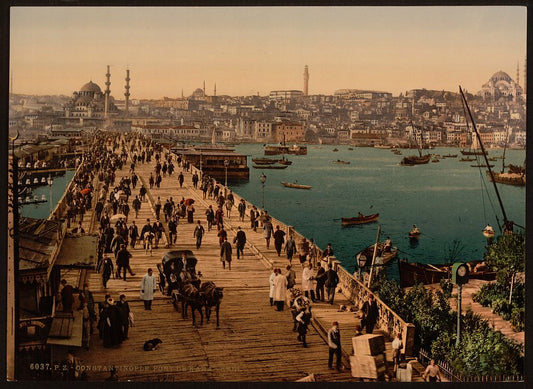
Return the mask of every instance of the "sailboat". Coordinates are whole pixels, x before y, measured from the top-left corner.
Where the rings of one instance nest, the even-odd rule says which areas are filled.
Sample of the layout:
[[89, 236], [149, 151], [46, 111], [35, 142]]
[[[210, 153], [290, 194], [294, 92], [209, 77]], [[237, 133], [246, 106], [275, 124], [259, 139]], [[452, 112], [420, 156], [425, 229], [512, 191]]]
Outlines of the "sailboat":
[[[474, 136], [473, 135], [472, 142], [472, 143], [468, 150], [462, 149], [461, 152], [462, 155], [483, 155], [483, 151], [478, 147], [479, 143], [476, 137]], [[484, 152], [488, 154], [488, 150]], [[468, 123], [467, 121], [467, 125], [468, 127]]]
[[525, 186], [526, 182], [525, 171], [525, 160], [523, 166], [509, 165], [507, 174], [505, 171], [505, 157], [508, 139], [508, 135], [507, 134], [503, 153], [502, 158], [502, 168], [500, 173], [493, 172], [492, 177], [487, 170], [487, 173], [490, 179], [497, 183], [509, 185], [521, 186]]
[[[417, 146], [419, 154], [419, 156], [409, 156], [405, 157], [401, 160], [400, 165], [405, 166], [412, 166], [420, 164], [427, 164], [431, 160], [431, 156], [430, 154], [422, 155], [421, 148], [418, 144], [418, 142], [417, 141]], [[414, 126], [411, 120], [411, 126], [414, 131]]]
[[463, 103], [463, 107], [465, 110], [465, 118], [466, 116], [466, 111], [468, 111], [468, 115], [472, 124], [472, 127], [480, 147], [482, 155], [488, 168], [488, 171], [490, 179], [493, 183], [493, 185], [499, 204], [502, 213], [503, 219], [502, 225], [498, 224], [499, 229], [505, 234], [512, 234], [515, 223], [507, 218], [506, 212], [495, 181], [494, 174], [492, 170], [488, 161], [487, 153], [485, 151], [479, 132], [478, 132], [471, 112], [462, 89], [460, 86], [459, 89]]

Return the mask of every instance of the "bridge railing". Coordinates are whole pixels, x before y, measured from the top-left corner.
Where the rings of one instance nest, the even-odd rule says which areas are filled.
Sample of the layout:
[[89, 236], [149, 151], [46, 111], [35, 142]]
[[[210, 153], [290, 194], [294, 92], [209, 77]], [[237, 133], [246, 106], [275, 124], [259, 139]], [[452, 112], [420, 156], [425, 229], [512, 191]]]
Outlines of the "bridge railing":
[[[405, 321], [375, 295], [379, 313], [376, 327], [382, 330], [391, 340], [395, 337], [397, 333], [401, 333], [404, 346], [403, 352], [408, 356], [413, 356], [415, 326]], [[339, 279], [339, 284], [342, 294], [355, 306], [360, 307], [372, 292], [362, 283], [346, 270], [336, 258], [332, 257], [329, 261], [337, 272]], [[304, 236], [290, 226], [270, 215], [273, 226], [279, 225], [286, 233], [292, 233], [298, 248]], [[233, 193], [236, 206], [243, 197]], [[245, 199], [247, 214], [254, 204], [250, 203]], [[317, 260], [322, 258], [322, 252], [324, 251], [317, 247]], [[215, 180], [223, 192], [225, 187], [222, 183]], [[199, 169], [191, 166], [192, 169], [200, 174]], [[249, 218], [244, 221], [249, 224]], [[226, 188], [228, 192], [231, 189]]]

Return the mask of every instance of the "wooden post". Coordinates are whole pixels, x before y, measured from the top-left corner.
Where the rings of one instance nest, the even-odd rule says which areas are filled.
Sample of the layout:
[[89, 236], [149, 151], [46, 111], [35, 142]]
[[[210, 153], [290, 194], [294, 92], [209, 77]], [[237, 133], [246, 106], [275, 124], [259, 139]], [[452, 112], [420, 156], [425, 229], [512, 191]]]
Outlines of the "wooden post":
[[368, 283], [367, 287], [370, 289], [373, 275], [374, 269], [375, 260], [377, 252], [377, 247], [378, 247], [381, 230], [381, 226], [379, 224], [378, 229], [377, 236], [372, 258], [371, 267]]
[[515, 275], [514, 268], [513, 271], [511, 282], [509, 298], [509, 305], [511, 305], [512, 296], [513, 292], [514, 281]]

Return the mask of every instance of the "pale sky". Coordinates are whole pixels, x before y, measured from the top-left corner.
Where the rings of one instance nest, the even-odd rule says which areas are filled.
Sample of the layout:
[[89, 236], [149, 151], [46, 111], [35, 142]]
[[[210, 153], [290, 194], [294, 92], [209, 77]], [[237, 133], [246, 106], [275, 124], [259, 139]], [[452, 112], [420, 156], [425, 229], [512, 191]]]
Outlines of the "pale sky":
[[206, 82], [206, 94], [212, 94], [215, 82], [218, 95], [267, 95], [271, 90], [302, 89], [304, 65], [310, 66], [309, 94], [331, 94], [341, 88], [370, 89], [391, 92], [395, 95], [416, 88], [458, 91], [458, 85], [474, 93], [496, 72], [502, 70], [515, 79], [517, 63], [520, 67], [520, 84], [523, 85], [526, 53], [526, 7], [182, 7], [11, 7], [11, 64], [14, 93], [71, 95], [90, 79], [104, 89], [106, 65], [111, 65], [111, 95], [118, 99], [124, 99], [125, 69], [130, 68], [131, 99], [156, 98], [187, 96]]

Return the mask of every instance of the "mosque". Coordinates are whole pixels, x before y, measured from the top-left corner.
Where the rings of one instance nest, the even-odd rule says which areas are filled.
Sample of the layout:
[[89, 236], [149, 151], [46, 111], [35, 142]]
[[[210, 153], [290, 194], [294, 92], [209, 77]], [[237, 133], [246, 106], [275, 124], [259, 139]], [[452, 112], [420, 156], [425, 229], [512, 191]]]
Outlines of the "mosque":
[[488, 82], [483, 85], [481, 90], [477, 94], [485, 99], [489, 99], [495, 101], [502, 99], [511, 100], [518, 103], [524, 99], [522, 87], [519, 84], [519, 72], [517, 67], [517, 80], [516, 82], [506, 73], [502, 71], [498, 71], [490, 78]]
[[[64, 110], [65, 118], [107, 119], [110, 116], [116, 116], [121, 112], [115, 104], [115, 100], [110, 94], [110, 75], [109, 66], [107, 66], [106, 81], [106, 89], [103, 93], [101, 88], [95, 83], [92, 80], [82, 86], [79, 91], [74, 92], [69, 102], [64, 105]], [[129, 95], [129, 70], [127, 70], [126, 85], [126, 93], [124, 94], [126, 99], [126, 114], [128, 110]]]

